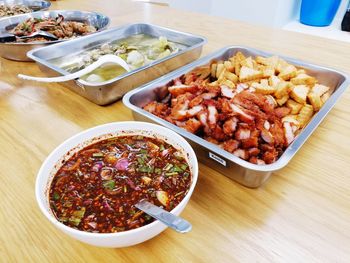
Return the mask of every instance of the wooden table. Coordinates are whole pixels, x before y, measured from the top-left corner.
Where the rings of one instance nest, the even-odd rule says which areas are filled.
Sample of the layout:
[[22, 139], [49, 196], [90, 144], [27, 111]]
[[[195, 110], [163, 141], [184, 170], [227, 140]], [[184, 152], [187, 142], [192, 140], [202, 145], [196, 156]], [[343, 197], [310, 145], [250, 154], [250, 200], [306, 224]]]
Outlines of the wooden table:
[[[346, 92], [331, 112], [286, 168], [276, 172], [268, 182], [258, 189], [248, 189], [201, 164], [199, 180], [193, 196], [182, 215], [193, 223], [193, 231], [185, 235], [178, 234], [171, 230], [167, 230], [152, 240], [136, 246], [122, 249], [105, 249], [89, 246], [72, 239], [55, 228], [40, 212], [34, 196], [35, 177], [41, 164], [48, 154], [64, 140], [80, 131], [100, 124], [117, 121], [132, 120], [131, 114], [120, 101], [107, 107], [97, 106], [63, 87], [55, 84], [47, 85], [22, 81], [16, 78], [17, 73], [42, 75], [35, 63], [21, 63], [0, 59], [0, 82], [0, 177], [0, 262], [212, 262], [350, 262], [350, 135], [350, 91]], [[100, 11], [111, 17], [113, 26], [131, 22], [144, 21], [202, 35], [209, 39], [204, 49], [204, 55], [229, 44], [244, 45], [300, 59], [350, 72], [350, 44], [279, 30], [254, 26], [221, 18], [175, 10], [168, 7], [114, 0], [95, 1], [89, 0], [63, 0], [52, 3], [52, 9], [79, 9]]]

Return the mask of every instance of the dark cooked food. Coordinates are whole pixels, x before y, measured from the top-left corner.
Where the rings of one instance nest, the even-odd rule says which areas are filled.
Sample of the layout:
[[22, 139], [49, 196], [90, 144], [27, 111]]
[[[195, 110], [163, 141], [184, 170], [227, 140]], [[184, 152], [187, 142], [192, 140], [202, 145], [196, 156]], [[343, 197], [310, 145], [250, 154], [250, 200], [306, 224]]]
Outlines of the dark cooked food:
[[29, 13], [33, 11], [33, 10], [26, 6], [22, 5], [16, 5], [10, 6], [2, 4], [1, 6], [0, 4], [0, 17], [3, 17], [16, 15], [20, 14]]
[[240, 51], [236, 54], [225, 61], [214, 61], [209, 65], [197, 68], [166, 85], [168, 93], [166, 97], [159, 95], [159, 101], [153, 101], [144, 106], [145, 110], [209, 141], [240, 158], [259, 165], [268, 164], [275, 162], [331, 95], [329, 87], [317, 83], [317, 79], [311, 76], [303, 69], [299, 69], [276, 56], [267, 58], [258, 56], [254, 59], [250, 57], [246, 57]]
[[162, 140], [141, 136], [119, 136], [100, 141], [85, 148], [74, 154], [58, 171], [54, 177], [49, 190], [49, 198], [50, 206], [56, 218], [61, 222], [66, 225], [79, 230], [98, 233], [108, 233], [119, 232], [137, 228], [153, 222], [152, 218], [134, 206], [138, 201], [145, 199], [169, 211], [179, 204], [189, 190], [192, 178], [189, 166], [184, 155], [171, 145]]
[[[63, 15], [59, 15], [55, 18], [30, 18], [23, 22], [17, 25], [11, 32], [18, 37], [24, 36], [28, 36], [37, 31], [45, 31], [54, 35], [59, 39], [67, 39], [88, 34], [91, 33], [96, 32], [96, 28], [84, 22], [70, 21], [65, 21]], [[17, 42], [29, 42], [48, 41], [45, 37], [34, 37], [23, 39], [17, 38]]]

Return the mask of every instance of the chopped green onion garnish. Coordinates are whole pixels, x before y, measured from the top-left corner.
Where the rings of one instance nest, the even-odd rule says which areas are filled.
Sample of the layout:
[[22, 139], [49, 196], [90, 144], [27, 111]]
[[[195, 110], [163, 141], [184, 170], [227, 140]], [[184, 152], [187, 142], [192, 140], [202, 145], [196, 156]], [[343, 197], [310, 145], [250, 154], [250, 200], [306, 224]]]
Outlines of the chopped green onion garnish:
[[161, 174], [162, 170], [159, 168], [155, 168], [154, 171], [156, 174]]
[[72, 213], [73, 217], [80, 218], [82, 218], [84, 216], [86, 208], [84, 207], [83, 207], [79, 210], [77, 210]]
[[177, 172], [169, 172], [164, 174], [167, 176], [171, 176], [176, 175], [179, 173]]
[[146, 165], [142, 165], [144, 166], [139, 166], [137, 170], [140, 172], [148, 173], [152, 173], [154, 170], [154, 168]]
[[188, 177], [190, 174], [187, 172], [183, 173], [184, 178], [185, 177]]
[[139, 164], [144, 164], [144, 162], [143, 158], [139, 157], [138, 156], [137, 160]]
[[54, 192], [53, 197], [53, 198], [55, 201], [59, 200], [60, 197], [58, 193], [56, 192]]
[[173, 164], [169, 163], [167, 163], [167, 164], [163, 169], [163, 170], [168, 171], [173, 167]]
[[180, 166], [182, 170], [186, 170], [188, 166], [187, 164], [181, 164]]
[[163, 144], [161, 144], [159, 150], [161, 151], [165, 150], [165, 148]]
[[147, 154], [147, 150], [143, 149], [142, 150], [141, 148], [140, 153], [145, 154]]
[[175, 165], [171, 170], [173, 172], [181, 172], [179, 173], [183, 172], [183, 168], [182, 170], [179, 166]]
[[81, 220], [80, 218], [71, 217], [70, 219], [69, 217], [69, 222], [75, 226], [78, 226], [80, 224]]
[[111, 190], [113, 190], [115, 186], [115, 181], [113, 180], [108, 180], [106, 181], [105, 181], [102, 183], [104, 188]]

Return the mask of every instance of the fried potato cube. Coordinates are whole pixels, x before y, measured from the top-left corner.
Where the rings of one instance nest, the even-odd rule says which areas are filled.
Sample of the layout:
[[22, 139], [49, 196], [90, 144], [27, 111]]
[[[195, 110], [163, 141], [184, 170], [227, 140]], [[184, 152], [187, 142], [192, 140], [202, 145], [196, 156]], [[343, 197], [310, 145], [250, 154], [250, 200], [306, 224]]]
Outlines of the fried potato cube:
[[238, 78], [235, 74], [228, 71], [227, 70], [224, 74], [224, 77], [232, 82], [236, 84], [237, 82], [238, 84]]
[[330, 90], [330, 88], [324, 85], [318, 84], [316, 84], [312, 87], [311, 92], [313, 93], [320, 96], [321, 97], [322, 95]]
[[299, 128], [300, 128], [300, 124], [298, 120], [297, 119], [298, 115], [286, 115], [286, 116], [282, 118], [282, 122], [288, 122], [292, 123]]
[[284, 105], [287, 101], [289, 99], [289, 95], [288, 94], [284, 96], [283, 97], [276, 100], [277, 104], [280, 106]]
[[311, 86], [315, 85], [316, 81], [316, 79], [315, 78], [308, 75], [304, 73], [300, 74], [290, 80], [294, 85], [307, 85]]
[[222, 63], [218, 63], [217, 65], [215, 77], [219, 79], [220, 76], [225, 69], [224, 64]]
[[306, 74], [306, 71], [303, 69], [298, 69], [297, 71], [297, 75], [302, 74]]
[[249, 68], [254, 68], [254, 65], [252, 57], [249, 57], [244, 60], [240, 62], [240, 63], [242, 67], [245, 66]]
[[261, 71], [257, 70], [244, 66], [240, 69], [239, 77], [239, 81], [241, 82], [245, 82], [262, 78], [263, 74]]
[[273, 77], [272, 75], [269, 79], [269, 85], [273, 87], [276, 87], [279, 82], [281, 82], [281, 79], [278, 77], [273, 75]]
[[234, 72], [238, 77], [240, 75], [241, 65], [239, 60], [235, 59], [234, 65], [235, 67]]
[[237, 75], [241, 74], [240, 73], [241, 65], [241, 61], [243, 61], [247, 58], [242, 54], [244, 53], [238, 52], [237, 52], [234, 59], [234, 63], [235, 69], [234, 73]]
[[226, 79], [225, 74], [227, 71], [225, 67], [221, 72], [217, 79], [218, 82], [220, 83]]
[[318, 111], [321, 108], [322, 104], [321, 97], [318, 95], [312, 92], [311, 91], [308, 95], [309, 102], [310, 102], [314, 109], [314, 111]]
[[238, 60], [240, 62], [246, 59], [245, 55], [241, 52], [239, 51], [238, 51], [235, 56], [235, 60]]
[[289, 83], [285, 81], [282, 81], [278, 83], [276, 87], [275, 92], [274, 94], [277, 99], [280, 99], [285, 96], [288, 95], [290, 87], [290, 85]]
[[216, 77], [217, 67], [217, 63], [213, 63], [212, 65], [211, 63], [211, 77], [214, 78]]
[[290, 79], [295, 77], [296, 75], [297, 70], [295, 66], [291, 65], [287, 65], [289, 66], [283, 67], [278, 76], [282, 79], [285, 80], [290, 80]]
[[224, 65], [227, 70], [227, 71], [231, 72], [235, 71], [233, 70], [235, 69], [233, 64], [229, 61], [225, 61], [224, 64]]
[[298, 114], [301, 109], [303, 106], [303, 104], [301, 104], [291, 99], [289, 99], [288, 101], [287, 99], [286, 106], [291, 109], [291, 114]]
[[305, 105], [304, 105], [297, 116], [297, 121], [300, 123], [301, 127], [304, 127], [309, 121], [313, 115], [313, 107], [311, 105], [307, 104]]
[[272, 94], [276, 91], [275, 90], [273, 87], [269, 86], [267, 80], [264, 83], [263, 79], [261, 83], [255, 82], [251, 84], [251, 87], [255, 88], [255, 91], [258, 93], [262, 93], [260, 94], [267, 95]]
[[264, 78], [268, 78], [272, 76], [274, 76], [275, 72], [275, 69], [271, 66], [266, 66], [266, 67], [262, 69], [263, 75]]
[[278, 56], [273, 56], [266, 58], [267, 57], [257, 56], [255, 59], [257, 63], [274, 68], [275, 69], [277, 65], [279, 60]]
[[256, 60], [257, 63], [261, 64], [266, 66], [269, 65], [268, 58], [260, 56], [256, 56], [255, 60]]
[[294, 100], [302, 104], [305, 104], [306, 102], [307, 95], [309, 92], [310, 88], [308, 86], [304, 85], [297, 85], [292, 88], [290, 95]]
[[280, 58], [277, 57], [276, 66], [275, 64], [275, 69], [277, 72], [278, 73], [282, 72], [282, 70], [290, 65], [291, 64], [289, 64], [284, 60]]
[[230, 80], [226, 79], [219, 84], [224, 85], [225, 85], [233, 89], [234, 87], [235, 89], [235, 83], [234, 83]]
[[329, 98], [331, 94], [328, 92], [327, 92], [321, 96], [321, 99], [323, 105]]

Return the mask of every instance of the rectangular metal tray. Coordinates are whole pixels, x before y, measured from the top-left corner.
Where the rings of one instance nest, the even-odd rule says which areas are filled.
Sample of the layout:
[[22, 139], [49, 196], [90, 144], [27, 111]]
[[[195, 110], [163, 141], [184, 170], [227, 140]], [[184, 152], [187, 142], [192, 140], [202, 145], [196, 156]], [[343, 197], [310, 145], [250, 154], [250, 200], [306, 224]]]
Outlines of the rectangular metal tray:
[[64, 83], [67, 87], [80, 95], [97, 104], [104, 105], [111, 103], [119, 99], [127, 92], [141, 85], [157, 78], [197, 59], [201, 54], [203, 45], [207, 42], [206, 38], [150, 24], [131, 24], [118, 27], [88, 36], [56, 44], [41, 48], [28, 52], [27, 56], [38, 63], [41, 70], [51, 76], [65, 75], [70, 73], [50, 63], [51, 60], [73, 55], [77, 54], [89, 49], [100, 46], [105, 43], [125, 38], [129, 36], [142, 33], [156, 37], [165, 36], [169, 40], [187, 46], [186, 48], [176, 53], [119, 76], [106, 82], [98, 83], [88, 83], [82, 80], [76, 80]]
[[169, 128], [175, 131], [187, 139], [193, 147], [198, 157], [201, 162], [218, 171], [224, 175], [248, 187], [255, 188], [260, 186], [270, 177], [271, 173], [284, 167], [291, 159], [301, 147], [331, 109], [349, 84], [349, 79], [345, 74], [335, 70], [311, 64], [282, 56], [278, 56], [299, 67], [307, 70], [309, 74], [317, 78], [320, 83], [331, 87], [332, 94], [317, 114], [315, 114], [309, 123], [289, 146], [278, 160], [274, 163], [267, 165], [256, 165], [244, 160], [193, 134], [154, 115], [142, 109], [143, 106], [154, 100], [158, 100], [160, 95], [166, 96], [168, 92], [165, 86], [168, 82], [186, 73], [199, 66], [206, 65], [214, 60], [225, 60], [232, 56], [237, 52], [240, 51], [247, 56], [272, 56], [273, 54], [250, 48], [238, 46], [231, 46], [222, 49], [177, 70], [159, 79], [145, 85], [126, 94], [123, 99], [123, 103], [132, 110], [135, 120], [147, 121], [159, 124]]

